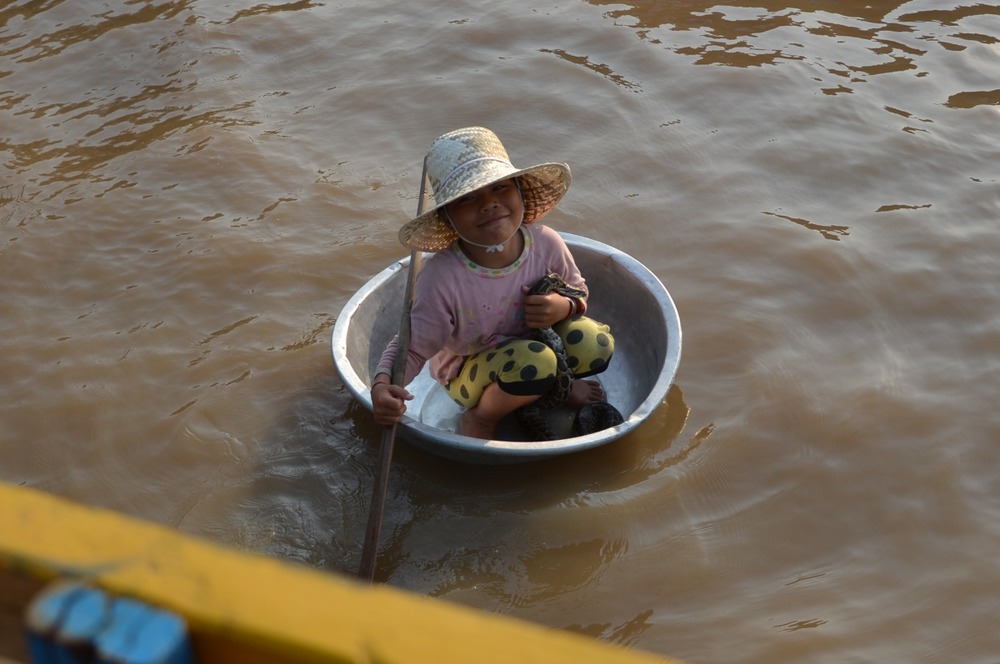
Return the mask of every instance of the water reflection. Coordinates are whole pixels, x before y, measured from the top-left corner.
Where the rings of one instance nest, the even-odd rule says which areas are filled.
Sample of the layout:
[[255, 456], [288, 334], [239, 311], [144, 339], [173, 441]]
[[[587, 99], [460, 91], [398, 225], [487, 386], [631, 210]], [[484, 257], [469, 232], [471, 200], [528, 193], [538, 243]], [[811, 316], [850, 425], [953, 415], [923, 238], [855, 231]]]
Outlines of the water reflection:
[[798, 218], [773, 212], [764, 211], [763, 214], [787, 220], [809, 230], [817, 231], [824, 239], [839, 241], [841, 237], [849, 235], [849, 227], [842, 225], [824, 225], [813, 222], [806, 219]]
[[[18, 64], [25, 64], [58, 54], [75, 45], [99, 40], [112, 31], [175, 17], [188, 8], [189, 1], [156, 4], [144, 3], [134, 12], [116, 13], [112, 10], [88, 15], [97, 22], [90, 23], [81, 21], [82, 15], [74, 11], [71, 20], [64, 23], [51, 14], [46, 15], [58, 29], [40, 34], [21, 44], [14, 42], [9, 49], [5, 48], [0, 54], [9, 57]], [[59, 0], [47, 2], [36, 2], [23, 6], [14, 6], [0, 11], [0, 25], [6, 27], [18, 17], [26, 22], [46, 12], [58, 10], [63, 3]], [[5, 46], [13, 38], [7, 38], [4, 42]], [[20, 33], [12, 37], [21, 37], [25, 33]], [[66, 3], [66, 9], [70, 9], [71, 3]]]
[[[712, 64], [736, 67], [755, 67], [805, 59], [820, 62], [829, 73], [857, 82], [871, 76], [918, 69], [916, 61], [934, 42], [949, 50], [966, 50], [968, 43], [996, 44], [997, 36], [975, 29], [973, 19], [998, 13], [998, 8], [982, 4], [951, 9], [903, 12], [908, 2], [759, 2], [755, 0], [676, 2], [611, 2], [607, 0], [589, 0], [592, 4], [614, 6], [605, 16], [635, 29], [640, 37], [654, 44], [666, 44], [677, 53], [694, 57], [697, 64]], [[816, 56], [813, 42], [807, 48], [804, 34], [835, 40], [831, 45], [840, 53], [831, 61]], [[962, 29], [965, 22], [971, 24], [969, 30]], [[990, 101], [979, 103], [996, 103], [994, 93]]]
[[[615, 2], [611, 0], [588, 0], [592, 5], [626, 6], [630, 9], [615, 9], [606, 14], [614, 19], [627, 16], [637, 20], [636, 27], [653, 28], [668, 26], [676, 30], [685, 30], [710, 28], [719, 35], [755, 34], [790, 23], [788, 17], [801, 14], [823, 13], [870, 22], [884, 22], [886, 18], [907, 4], [909, 0], [873, 2], [862, 0], [812, 0], [769, 2], [765, 0], [648, 0], [644, 2]], [[979, 5], [973, 7], [918, 12], [905, 15], [907, 20], [953, 23], [965, 17], [996, 12], [996, 8]], [[753, 18], [726, 19], [726, 11], [735, 16], [757, 15]]]
[[[1, 55], [16, 68], [5, 75], [0, 92], [0, 111], [7, 113], [0, 147], [13, 155], [8, 165], [27, 176], [32, 185], [22, 199], [68, 204], [138, 185], [144, 164], [130, 161], [169, 139], [207, 127], [218, 130], [255, 124], [246, 114], [253, 101], [221, 99], [209, 100], [199, 95], [199, 59], [183, 38], [190, 2], [142, 3], [132, 11], [108, 10], [90, 15], [71, 3], [33, 3], [0, 11], [3, 36]], [[199, 150], [209, 138], [200, 136], [176, 150], [180, 154]], [[108, 169], [111, 162], [122, 165], [116, 170]]]
[[616, 625], [610, 622], [585, 625], [574, 624], [566, 627], [567, 631], [576, 632], [629, 647], [633, 646], [643, 633], [653, 626], [649, 619], [654, 615], [654, 609], [647, 609], [623, 623]]
[[582, 66], [603, 76], [620, 86], [636, 91], [640, 91], [640, 86], [618, 74], [607, 64], [591, 62], [589, 57], [585, 55], [577, 55], [571, 54], [562, 49], [539, 49], [545, 53], [551, 53], [568, 62]]
[[988, 91], [965, 92], [958, 93], [949, 97], [946, 106], [951, 108], [968, 109], [983, 105], [992, 106], [1000, 106], [1000, 89]]
[[310, 9], [322, 6], [322, 3], [315, 3], [308, 0], [298, 0], [276, 5], [262, 4], [258, 4], [251, 8], [237, 11], [226, 23], [232, 23], [240, 19], [258, 15]]

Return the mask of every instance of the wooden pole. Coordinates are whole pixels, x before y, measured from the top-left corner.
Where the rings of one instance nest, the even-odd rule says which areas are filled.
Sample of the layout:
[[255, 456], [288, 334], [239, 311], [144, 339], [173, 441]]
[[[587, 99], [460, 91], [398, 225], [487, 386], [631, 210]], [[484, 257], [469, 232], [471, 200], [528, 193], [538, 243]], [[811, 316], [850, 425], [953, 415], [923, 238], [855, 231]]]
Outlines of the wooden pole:
[[[363, 579], [373, 583], [378, 545], [383, 517], [397, 424], [384, 427], [372, 495], [359, 575]], [[393, 385], [402, 385], [405, 375], [405, 370], [410, 341], [410, 314], [412, 307], [415, 284], [421, 265], [422, 253], [416, 249], [411, 251], [398, 339], [397, 352], [393, 366], [392, 381]], [[425, 205], [427, 175], [425, 159], [422, 172], [417, 209], [417, 216], [422, 215]]]

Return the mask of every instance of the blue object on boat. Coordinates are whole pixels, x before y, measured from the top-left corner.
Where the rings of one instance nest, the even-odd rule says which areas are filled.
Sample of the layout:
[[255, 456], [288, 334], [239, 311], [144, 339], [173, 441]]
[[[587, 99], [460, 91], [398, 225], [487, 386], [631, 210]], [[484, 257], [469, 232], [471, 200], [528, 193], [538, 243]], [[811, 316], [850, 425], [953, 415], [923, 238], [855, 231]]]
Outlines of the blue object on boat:
[[29, 651], [35, 664], [72, 664], [88, 660], [93, 654], [93, 640], [106, 622], [108, 598], [102, 591], [74, 583], [59, 583], [49, 587], [30, 604], [27, 615]]
[[153, 608], [143, 603], [131, 599], [119, 598], [112, 603], [109, 623], [95, 639], [98, 662], [102, 664], [193, 664], [194, 660], [192, 655], [184, 621], [174, 614]]
[[177, 615], [129, 598], [114, 598], [101, 590], [77, 583], [58, 583], [47, 589], [28, 606], [27, 616], [29, 654], [34, 664], [81, 664], [95, 662], [99, 664], [195, 664], [185, 622]]

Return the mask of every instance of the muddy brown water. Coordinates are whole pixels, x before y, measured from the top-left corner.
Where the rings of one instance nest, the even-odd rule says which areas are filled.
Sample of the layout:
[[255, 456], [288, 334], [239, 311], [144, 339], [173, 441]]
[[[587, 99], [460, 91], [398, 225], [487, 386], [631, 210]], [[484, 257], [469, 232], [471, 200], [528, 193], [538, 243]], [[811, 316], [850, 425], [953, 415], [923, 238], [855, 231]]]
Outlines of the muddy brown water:
[[994, 662], [1000, 655], [995, 619], [1000, 606], [1000, 411], [996, 406], [1000, 349], [1000, 83], [1000, 10], [986, 2], [638, 2], [488, 3], [205, 2], [113, 3], [15, 0], [0, 7], [0, 397], [0, 478], [171, 526], [189, 534], [346, 575], [358, 569], [380, 432], [342, 386], [330, 361], [329, 337], [340, 308], [367, 279], [404, 254], [395, 231], [415, 210], [422, 155], [436, 135], [459, 126], [485, 124], [499, 133], [517, 164], [568, 161], [575, 183], [549, 225], [614, 245], [646, 264], [670, 289], [685, 329], [678, 379], [661, 408], [637, 431], [614, 445], [568, 457], [509, 468], [467, 467], [400, 445], [393, 469], [377, 578], [399, 588], [695, 662]]

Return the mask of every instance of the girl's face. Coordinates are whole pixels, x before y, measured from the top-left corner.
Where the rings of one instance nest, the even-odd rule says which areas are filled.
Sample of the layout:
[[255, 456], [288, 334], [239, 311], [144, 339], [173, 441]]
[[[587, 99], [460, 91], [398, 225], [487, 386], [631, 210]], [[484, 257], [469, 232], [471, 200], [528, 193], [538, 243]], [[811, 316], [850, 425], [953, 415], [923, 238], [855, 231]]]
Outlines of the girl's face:
[[447, 205], [446, 210], [455, 228], [462, 238], [483, 245], [490, 245], [502, 243], [509, 239], [520, 225], [523, 217], [523, 205], [517, 185], [513, 179], [506, 179], [478, 189]]

